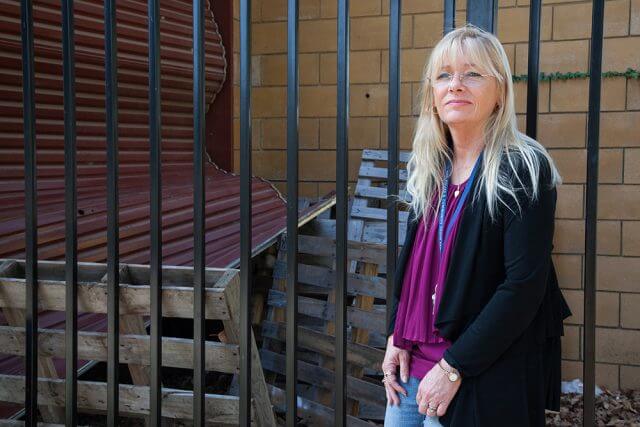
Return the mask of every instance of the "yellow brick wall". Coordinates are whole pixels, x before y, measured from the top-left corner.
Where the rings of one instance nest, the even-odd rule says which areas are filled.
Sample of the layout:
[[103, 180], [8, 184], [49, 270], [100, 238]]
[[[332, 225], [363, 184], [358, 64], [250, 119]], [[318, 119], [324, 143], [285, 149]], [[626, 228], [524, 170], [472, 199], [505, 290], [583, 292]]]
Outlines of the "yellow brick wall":
[[[599, 192], [596, 379], [599, 384], [615, 388], [640, 388], [640, 81], [619, 77], [603, 79], [601, 106]], [[583, 263], [588, 79], [541, 82], [539, 97], [539, 140], [547, 147], [558, 164], [565, 183], [559, 188], [554, 257], [561, 285], [575, 315], [568, 319], [563, 344], [563, 375], [566, 380], [582, 376], [582, 293], [581, 288]], [[300, 0], [300, 195], [315, 197], [335, 189], [336, 81], [336, 0]], [[252, 19], [252, 107], [253, 173], [272, 181], [286, 195], [286, 0], [254, 0]], [[390, 0], [351, 0], [349, 178], [353, 189], [362, 148], [387, 148], [388, 19]], [[442, 33], [442, 0], [403, 0], [401, 55], [400, 143], [402, 150], [410, 150], [421, 71], [430, 51]], [[588, 72], [589, 41], [591, 22], [591, 3], [559, 0], [544, 1], [542, 12], [540, 72]], [[640, 0], [607, 0], [605, 4], [603, 71], [624, 71], [627, 67], [640, 68]], [[504, 45], [514, 74], [525, 74], [527, 70], [528, 0], [504, 0], [499, 3], [498, 36]], [[235, 41], [235, 166], [239, 171], [239, 32], [236, 24]], [[522, 130], [526, 106], [526, 82], [516, 83], [516, 103]], [[458, 1], [457, 22], [464, 22], [466, 1]]]

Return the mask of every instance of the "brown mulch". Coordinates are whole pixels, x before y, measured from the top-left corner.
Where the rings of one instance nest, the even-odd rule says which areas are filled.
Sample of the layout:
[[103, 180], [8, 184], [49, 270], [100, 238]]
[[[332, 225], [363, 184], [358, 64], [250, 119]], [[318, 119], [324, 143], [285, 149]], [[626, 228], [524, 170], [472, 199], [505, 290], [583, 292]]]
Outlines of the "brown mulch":
[[[640, 390], [617, 390], [613, 391], [602, 388], [603, 393], [596, 397], [596, 426], [629, 426], [640, 427]], [[582, 394], [570, 393], [561, 395], [561, 407], [559, 412], [547, 412], [546, 417], [546, 426], [560, 426], [565, 427], [582, 425], [583, 401]]]

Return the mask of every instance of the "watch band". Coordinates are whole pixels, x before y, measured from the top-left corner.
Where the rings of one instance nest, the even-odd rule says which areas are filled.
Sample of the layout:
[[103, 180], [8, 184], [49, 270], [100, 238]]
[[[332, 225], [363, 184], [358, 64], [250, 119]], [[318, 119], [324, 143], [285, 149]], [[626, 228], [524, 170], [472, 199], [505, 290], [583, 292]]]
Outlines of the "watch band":
[[457, 381], [460, 377], [459, 373], [454, 369], [450, 371], [446, 369], [441, 365], [440, 361], [437, 362], [438, 366], [447, 373], [447, 376], [450, 381], [453, 382]]

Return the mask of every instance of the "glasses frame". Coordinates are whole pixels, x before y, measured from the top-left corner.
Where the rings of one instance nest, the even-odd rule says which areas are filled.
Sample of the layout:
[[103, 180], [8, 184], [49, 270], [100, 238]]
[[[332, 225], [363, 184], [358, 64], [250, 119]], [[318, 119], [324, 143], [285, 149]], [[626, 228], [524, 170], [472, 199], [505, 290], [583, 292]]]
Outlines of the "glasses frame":
[[[427, 80], [431, 81], [432, 86], [436, 87], [439, 86], [443, 87], [446, 86], [450, 86], [457, 74], [460, 83], [466, 87], [470, 87], [465, 83], [465, 79], [464, 75], [469, 72], [461, 73], [456, 72], [452, 74], [452, 78], [446, 83], [442, 84], [438, 84], [438, 80], [427, 77]], [[497, 77], [491, 74], [484, 74], [473, 71], [469, 71], [475, 73], [483, 77]]]

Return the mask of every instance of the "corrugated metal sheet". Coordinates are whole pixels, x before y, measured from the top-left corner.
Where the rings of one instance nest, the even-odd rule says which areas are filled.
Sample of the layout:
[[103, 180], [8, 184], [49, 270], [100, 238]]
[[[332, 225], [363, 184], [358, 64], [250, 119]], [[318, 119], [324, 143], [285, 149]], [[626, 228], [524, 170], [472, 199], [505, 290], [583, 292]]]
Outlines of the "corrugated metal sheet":
[[[169, 265], [192, 265], [192, 141], [191, 0], [161, 0], [162, 149], [163, 165], [162, 188], [163, 263]], [[122, 262], [146, 264], [149, 260], [149, 219], [147, 47], [146, 0], [118, 0], [118, 20], [120, 177], [120, 250]], [[105, 262], [106, 256], [106, 166], [103, 22], [103, 3], [99, 0], [75, 0], [78, 192], [79, 261]], [[64, 177], [61, 20], [59, 0], [34, 0], [36, 129], [38, 173], [38, 247], [40, 259], [64, 260]], [[0, 258], [24, 258], [24, 222], [21, 54], [20, 35], [20, 6], [18, 0], [0, 0]], [[206, 166], [206, 262], [208, 266], [221, 267], [235, 265], [239, 257], [239, 176], [219, 169], [210, 161]], [[273, 186], [262, 179], [253, 178], [253, 247], [258, 247], [281, 232], [286, 225], [286, 202]], [[224, 51], [213, 16], [209, 11], [206, 23], [206, 99], [209, 106], [227, 77]], [[83, 330], [106, 331], [106, 317], [80, 314], [79, 325]], [[63, 313], [46, 312], [39, 316], [40, 328], [64, 327]], [[16, 374], [23, 371], [20, 357], [0, 357], [0, 372]], [[0, 407], [0, 418], [17, 409], [13, 406]], [[64, 376], [64, 366], [57, 360], [59, 375]]]

